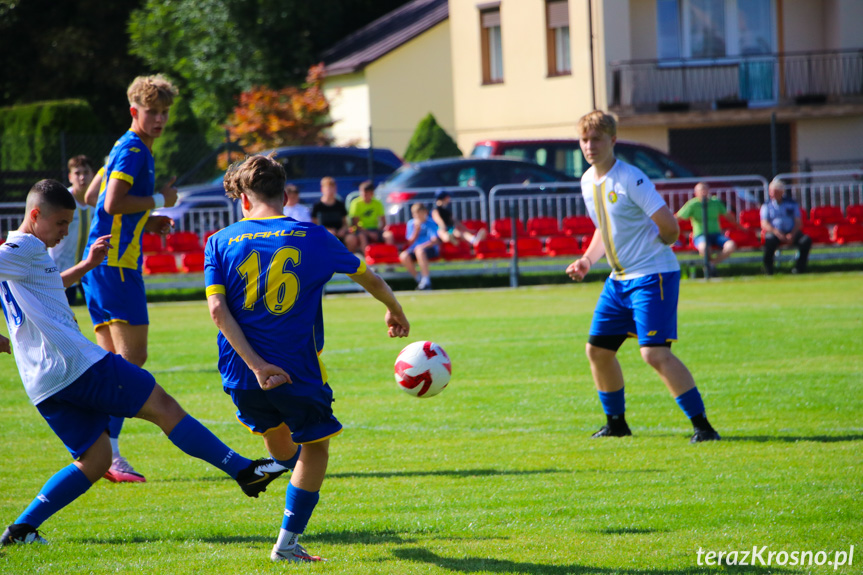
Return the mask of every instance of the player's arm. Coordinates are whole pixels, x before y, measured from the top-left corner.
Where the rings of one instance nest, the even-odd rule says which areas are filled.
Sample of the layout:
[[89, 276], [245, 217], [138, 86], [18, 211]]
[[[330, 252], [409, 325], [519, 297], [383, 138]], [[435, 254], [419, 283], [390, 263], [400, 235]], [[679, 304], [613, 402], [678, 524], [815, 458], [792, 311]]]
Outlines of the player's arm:
[[104, 206], [105, 211], [111, 215], [119, 215], [137, 213], [162, 207], [171, 207], [175, 205], [177, 198], [177, 190], [173, 187], [174, 177], [163, 187], [159, 193], [152, 196], [139, 196], [129, 195], [132, 184], [125, 180], [111, 177], [108, 181]]
[[362, 287], [376, 299], [385, 305], [387, 309], [385, 320], [388, 327], [388, 337], [405, 337], [409, 335], [410, 325], [400, 304], [387, 283], [371, 269], [367, 268], [363, 272], [348, 276], [355, 282]]
[[650, 217], [659, 229], [659, 238], [667, 245], [672, 245], [678, 240], [680, 231], [678, 222], [673, 213], [667, 206], [663, 206]]
[[101, 168], [98, 172], [89, 185], [85, 193], [85, 203], [90, 206], [94, 207], [97, 205], [99, 192], [103, 178], [104, 168]]
[[601, 231], [598, 227], [594, 232], [588, 247], [582, 257], [572, 263], [567, 267], [566, 272], [573, 280], [580, 281], [584, 278], [594, 264], [605, 255], [605, 250], [601, 235]]
[[82, 277], [91, 270], [100, 265], [106, 256], [111, 246], [109, 242], [111, 235], [106, 235], [97, 239], [90, 248], [87, 257], [83, 260], [60, 274], [64, 287], [69, 287], [79, 282]]
[[283, 369], [264, 360], [252, 347], [238, 323], [229, 309], [226, 297], [223, 293], [211, 293], [207, 298], [209, 310], [213, 321], [224, 336], [254, 374], [261, 388], [265, 390], [272, 389], [286, 383], [292, 383], [290, 376]]

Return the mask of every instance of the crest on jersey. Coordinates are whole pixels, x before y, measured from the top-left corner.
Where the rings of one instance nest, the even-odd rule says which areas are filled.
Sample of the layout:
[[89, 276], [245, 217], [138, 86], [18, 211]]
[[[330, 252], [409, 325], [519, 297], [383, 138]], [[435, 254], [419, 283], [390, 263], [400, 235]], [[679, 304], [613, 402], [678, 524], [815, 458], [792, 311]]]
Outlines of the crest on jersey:
[[619, 199], [615, 191], [612, 190], [607, 194], [608, 200], [611, 204], [617, 203], [615, 202]]

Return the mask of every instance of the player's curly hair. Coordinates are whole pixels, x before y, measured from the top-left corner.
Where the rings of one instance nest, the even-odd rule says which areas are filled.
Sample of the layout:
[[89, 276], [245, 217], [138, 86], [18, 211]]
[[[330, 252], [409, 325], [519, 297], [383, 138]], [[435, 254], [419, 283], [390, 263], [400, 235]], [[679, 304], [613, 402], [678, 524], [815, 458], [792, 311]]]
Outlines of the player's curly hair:
[[244, 160], [233, 163], [228, 169], [224, 178], [224, 185], [227, 196], [233, 199], [239, 199], [241, 193], [252, 195], [262, 199], [273, 199], [282, 197], [285, 189], [286, 174], [283, 166], [271, 154], [266, 156], [262, 155], [247, 156]]
[[602, 133], [606, 133], [615, 138], [617, 134], [617, 121], [612, 115], [599, 110], [595, 110], [586, 114], [579, 119], [576, 125], [577, 130], [580, 135], [591, 130], [597, 130]]
[[147, 107], [152, 107], [156, 105], [166, 108], [171, 106], [179, 91], [161, 74], [151, 76], [139, 76], [134, 79], [127, 89], [127, 96], [130, 105], [139, 105]]

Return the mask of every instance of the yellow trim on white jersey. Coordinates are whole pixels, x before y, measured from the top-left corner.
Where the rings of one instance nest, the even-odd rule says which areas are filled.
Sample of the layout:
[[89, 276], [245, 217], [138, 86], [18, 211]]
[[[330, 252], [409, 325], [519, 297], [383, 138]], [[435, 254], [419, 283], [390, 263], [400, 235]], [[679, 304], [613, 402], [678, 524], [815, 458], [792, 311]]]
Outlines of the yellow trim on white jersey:
[[609, 214], [606, 202], [606, 196], [605, 192], [606, 180], [599, 185], [594, 184], [594, 203], [603, 241], [608, 262], [614, 270], [619, 279], [622, 279], [625, 271], [620, 263], [614, 243]]

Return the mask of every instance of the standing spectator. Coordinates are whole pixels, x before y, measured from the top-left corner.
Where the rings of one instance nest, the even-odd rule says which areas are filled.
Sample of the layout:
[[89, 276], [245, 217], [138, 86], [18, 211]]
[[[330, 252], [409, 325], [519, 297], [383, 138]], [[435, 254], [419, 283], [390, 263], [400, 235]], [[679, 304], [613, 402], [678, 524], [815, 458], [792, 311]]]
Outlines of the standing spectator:
[[[732, 218], [728, 217], [726, 208], [724, 203], [714, 196], [710, 196], [710, 186], [705, 182], [699, 182], [694, 189], [695, 197], [691, 199], [677, 212], [676, 217], [680, 219], [688, 219], [692, 222], [693, 243], [703, 258], [707, 251], [710, 262], [711, 273], [715, 272], [714, 266], [728, 258], [737, 248], [736, 243], [725, 236], [722, 232], [719, 217], [723, 218], [732, 223], [740, 229], [744, 229]], [[703, 222], [703, 202], [707, 202], [707, 224]], [[722, 251], [714, 256], [711, 252], [711, 248], [716, 248]]]
[[312, 222], [312, 217], [308, 207], [300, 203], [300, 195], [297, 186], [288, 183], [285, 188], [286, 198], [286, 203], [283, 211], [285, 215], [299, 222], [304, 222], [308, 223]]
[[786, 196], [784, 184], [779, 180], [773, 180], [769, 185], [768, 189], [770, 200], [761, 207], [760, 213], [762, 233], [764, 237], [764, 249], [763, 262], [765, 273], [773, 276], [775, 251], [780, 247], [787, 246], [794, 246], [799, 250], [791, 273], [806, 273], [808, 257], [812, 242], [810, 237], [801, 232], [801, 214], [799, 206], [790, 196]]
[[[77, 206], [74, 212], [74, 216], [69, 225], [68, 234], [56, 246], [48, 248], [48, 252], [57, 265], [58, 269], [61, 273], [83, 260], [84, 250], [87, 244], [93, 212], [93, 207], [85, 202], [85, 194], [89, 185], [95, 176], [92, 163], [86, 155], [77, 155], [68, 160], [69, 179], [72, 185], [68, 188], [75, 200]], [[79, 291], [83, 294], [83, 288], [79, 280], [64, 290], [70, 306], [77, 304], [77, 295]]]
[[343, 202], [338, 198], [336, 183], [332, 177], [327, 176], [321, 179], [321, 200], [314, 204], [311, 212], [312, 222], [326, 228], [341, 241], [352, 252], [356, 250], [357, 244], [356, 236], [350, 233], [347, 223], [347, 217], [348, 213]]
[[439, 248], [438, 227], [429, 217], [428, 209], [424, 204], [417, 202], [410, 207], [413, 217], [407, 224], [406, 232], [408, 247], [400, 255], [400, 260], [412, 277], [416, 280], [417, 275], [414, 262], [418, 263], [420, 270], [420, 278], [417, 286], [417, 290], [431, 290], [431, 284], [429, 266], [429, 260], [438, 256]]
[[[130, 85], [127, 94], [132, 121], [130, 128], [114, 145], [106, 163], [90, 187], [90, 192], [98, 185], [98, 197], [87, 249], [102, 237], [109, 234], [111, 247], [106, 259], [82, 280], [98, 346], [118, 355], [140, 368], [146, 363], [149, 320], [142, 270], [142, 232], [167, 233], [173, 224], [169, 217], [149, 215], [155, 209], [174, 206], [178, 191], [173, 187], [174, 177], [156, 194], [155, 189], [154, 159], [151, 151], [155, 139], [161, 136], [169, 117], [169, 111], [177, 92], [176, 88], [162, 76], [138, 76]], [[112, 416], [109, 432], [114, 459], [106, 478], [113, 482], [144, 482], [144, 476], [135, 470], [119, 452], [119, 436], [123, 422], [122, 418]]]
[[438, 227], [438, 236], [442, 242], [447, 243], [458, 244], [462, 240], [468, 241], [475, 246], [486, 237], [486, 229], [481, 229], [475, 234], [471, 233], [461, 222], [455, 219], [449, 206], [451, 202], [451, 196], [446, 190], [439, 190], [435, 196], [435, 206], [432, 212], [432, 218]]
[[375, 197], [375, 184], [368, 180], [361, 183], [359, 187], [360, 196], [352, 201], [349, 210], [349, 215], [351, 222], [352, 230], [356, 235], [360, 252], [364, 253], [367, 245], [371, 243], [377, 243], [382, 241], [383, 228], [385, 227], [385, 209], [383, 203]]

